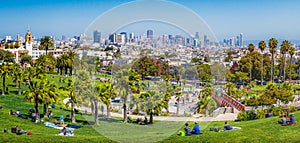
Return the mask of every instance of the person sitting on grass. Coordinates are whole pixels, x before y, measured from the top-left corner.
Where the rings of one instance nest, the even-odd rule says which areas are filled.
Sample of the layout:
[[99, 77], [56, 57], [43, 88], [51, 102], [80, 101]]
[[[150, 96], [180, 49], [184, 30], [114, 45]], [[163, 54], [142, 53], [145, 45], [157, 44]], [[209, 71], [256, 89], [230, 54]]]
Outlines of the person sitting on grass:
[[297, 123], [294, 118], [294, 114], [291, 114], [290, 116], [290, 120], [288, 122], [289, 125], [293, 124], [297, 124]]
[[224, 130], [224, 131], [229, 130], [240, 130], [242, 128], [238, 127], [232, 127], [227, 123], [229, 122], [225, 121]]
[[147, 115], [146, 117], [145, 115], [144, 121], [144, 125], [147, 125], [148, 123]]
[[197, 134], [195, 135], [200, 134], [201, 134], [200, 129], [200, 127], [196, 121], [192, 131], [190, 132], [193, 134]]
[[186, 137], [187, 136], [191, 135], [191, 130], [188, 124], [189, 123], [185, 123], [185, 125], [186, 127], [184, 128], [185, 132]]
[[60, 115], [60, 124], [62, 124], [63, 126], [64, 122], [64, 116], [62, 115]]
[[281, 120], [277, 122], [283, 126], [286, 126], [287, 124], [286, 119], [286, 115], [282, 116]]

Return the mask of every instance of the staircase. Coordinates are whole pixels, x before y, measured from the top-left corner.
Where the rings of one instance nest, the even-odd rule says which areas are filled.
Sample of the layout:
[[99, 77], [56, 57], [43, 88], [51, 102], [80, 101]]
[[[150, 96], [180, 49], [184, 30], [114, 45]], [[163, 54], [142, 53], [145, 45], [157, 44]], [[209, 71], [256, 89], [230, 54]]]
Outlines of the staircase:
[[245, 106], [243, 105], [238, 101], [224, 93], [223, 93], [219, 95], [215, 95], [211, 97], [217, 102], [219, 106], [224, 107], [233, 107], [232, 113], [234, 113], [234, 109], [237, 109], [239, 111], [245, 111]]

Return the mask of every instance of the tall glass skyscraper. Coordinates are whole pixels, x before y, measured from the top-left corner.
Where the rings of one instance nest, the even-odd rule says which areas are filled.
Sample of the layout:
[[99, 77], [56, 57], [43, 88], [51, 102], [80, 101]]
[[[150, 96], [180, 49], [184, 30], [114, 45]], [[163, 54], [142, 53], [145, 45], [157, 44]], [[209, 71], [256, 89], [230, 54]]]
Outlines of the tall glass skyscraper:
[[147, 30], [147, 38], [152, 39], [153, 39], [153, 30]]
[[93, 34], [93, 39], [94, 37], [93, 41], [94, 39], [94, 43], [100, 43], [101, 41], [101, 32], [100, 32], [96, 30], [95, 30]]

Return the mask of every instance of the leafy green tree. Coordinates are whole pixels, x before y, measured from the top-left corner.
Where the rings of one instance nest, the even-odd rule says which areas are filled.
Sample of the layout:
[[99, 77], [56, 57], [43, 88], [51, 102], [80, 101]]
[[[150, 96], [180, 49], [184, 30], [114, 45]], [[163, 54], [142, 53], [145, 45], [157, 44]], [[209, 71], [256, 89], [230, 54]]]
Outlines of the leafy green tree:
[[263, 54], [266, 47], [266, 45], [265, 41], [260, 41], [259, 44], [259, 48], [261, 52], [262, 59], [261, 66], [261, 85], [263, 85], [263, 81], [264, 77], [263, 79], [264, 71], [263, 73], [264, 69], [264, 63], [263, 65], [264, 61], [263, 58], [264, 60]]
[[39, 50], [40, 49], [41, 50], [45, 50], [46, 52], [46, 54], [48, 54], [48, 50], [53, 47], [54, 47], [54, 43], [53, 39], [49, 36], [46, 36], [40, 40]]
[[212, 79], [211, 70], [209, 65], [207, 64], [203, 64], [199, 65], [196, 65], [196, 66], [198, 73], [198, 79], [201, 81], [206, 82], [210, 82]]
[[275, 63], [274, 58], [275, 53], [276, 55], [277, 46], [278, 48], [278, 43], [277, 39], [273, 38], [272, 37], [269, 41], [268, 46], [269, 44], [269, 48], [271, 55], [272, 62], [271, 75], [271, 81], [274, 82], [274, 61]]
[[22, 55], [21, 58], [20, 62], [22, 67], [24, 67], [25, 69], [24, 65], [25, 67], [25, 64], [30, 64], [32, 67], [33, 65], [32, 57], [28, 55]]
[[292, 84], [288, 83], [289, 82], [285, 82], [281, 84], [280, 87], [280, 91], [281, 91], [278, 97], [276, 98], [282, 102], [287, 103], [285, 102], [293, 101], [294, 97], [293, 98], [294, 90], [292, 87]]
[[153, 74], [154, 74], [155, 70], [153, 60], [151, 57], [147, 56], [142, 56], [142, 57], [136, 60], [133, 65], [132, 70], [133, 68], [138, 74], [142, 76], [142, 80], [144, 80], [146, 76]]

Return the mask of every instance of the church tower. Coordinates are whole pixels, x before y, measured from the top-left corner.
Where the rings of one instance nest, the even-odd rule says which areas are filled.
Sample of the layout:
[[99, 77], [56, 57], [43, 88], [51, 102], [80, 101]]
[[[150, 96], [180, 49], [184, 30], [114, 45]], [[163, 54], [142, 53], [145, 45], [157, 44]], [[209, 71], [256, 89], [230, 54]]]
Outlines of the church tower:
[[30, 55], [32, 55], [33, 44], [33, 40], [32, 35], [28, 26], [28, 30], [25, 36], [25, 49], [28, 50], [28, 55], [32, 56]]

